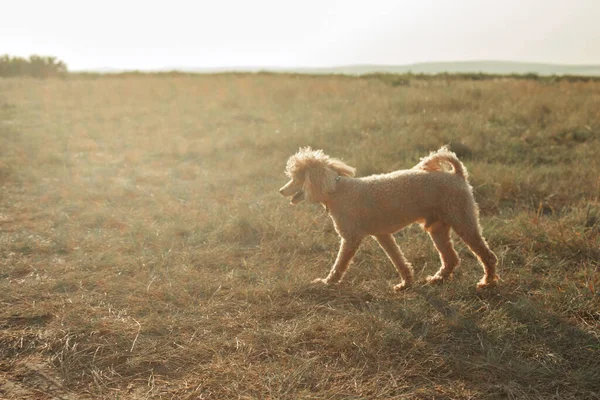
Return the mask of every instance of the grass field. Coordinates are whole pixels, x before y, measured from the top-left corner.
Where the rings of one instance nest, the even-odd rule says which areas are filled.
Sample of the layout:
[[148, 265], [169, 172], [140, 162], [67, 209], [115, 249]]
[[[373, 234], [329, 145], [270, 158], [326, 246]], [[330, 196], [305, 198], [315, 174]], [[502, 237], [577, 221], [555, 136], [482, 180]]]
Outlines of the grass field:
[[[0, 398], [30, 399], [371, 398], [434, 399], [599, 399], [600, 391], [600, 82], [501, 79], [472, 81], [466, 79], [268, 75], [223, 75], [181, 75], [75, 76], [62, 80], [0, 79]], [[310, 285], [310, 280], [326, 275], [335, 257], [339, 240], [325, 211], [317, 205], [292, 206], [276, 192], [287, 181], [283, 171], [287, 158], [301, 146], [310, 145], [346, 161], [364, 175], [411, 167], [428, 152], [449, 143], [469, 169], [485, 235], [499, 259], [500, 287], [480, 293], [474, 288], [482, 269], [457, 238], [462, 263], [451, 283], [433, 288], [421, 284], [399, 295], [390, 289], [398, 280], [394, 269], [374, 240], [365, 242], [341, 285], [330, 288]], [[420, 281], [438, 269], [438, 256], [428, 238], [418, 227], [409, 227], [396, 237]]]

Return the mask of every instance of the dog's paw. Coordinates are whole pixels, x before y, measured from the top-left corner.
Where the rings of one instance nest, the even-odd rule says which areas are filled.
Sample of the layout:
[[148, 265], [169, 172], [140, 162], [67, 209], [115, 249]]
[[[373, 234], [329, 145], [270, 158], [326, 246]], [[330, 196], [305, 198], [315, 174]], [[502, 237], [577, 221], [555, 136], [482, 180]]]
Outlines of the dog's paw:
[[428, 276], [426, 279], [426, 283], [430, 285], [436, 285], [441, 284], [448, 280], [448, 278], [443, 276], [444, 275], [436, 274], [432, 276]]
[[393, 290], [397, 292], [409, 289], [412, 285], [412, 281], [403, 281], [402, 283], [398, 284], [393, 287]]
[[486, 274], [477, 284], [477, 289], [486, 289], [496, 287], [499, 279], [500, 279], [498, 275], [496, 275], [492, 278], [489, 278]]
[[315, 284], [329, 285], [330, 283], [327, 279], [323, 278], [318, 278], [316, 279], [315, 279], [310, 283]]

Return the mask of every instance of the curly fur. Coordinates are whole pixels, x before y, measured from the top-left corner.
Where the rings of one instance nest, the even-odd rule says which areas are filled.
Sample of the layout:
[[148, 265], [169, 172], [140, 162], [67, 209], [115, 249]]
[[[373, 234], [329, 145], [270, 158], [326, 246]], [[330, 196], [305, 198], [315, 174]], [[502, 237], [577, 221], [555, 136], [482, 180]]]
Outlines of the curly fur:
[[440, 255], [442, 265], [436, 274], [427, 278], [428, 283], [442, 282], [450, 278], [459, 261], [450, 236], [451, 227], [478, 258], [484, 269], [484, 275], [477, 287], [485, 287], [495, 285], [498, 279], [496, 272], [497, 259], [482, 236], [478, 218], [478, 208], [473, 195], [466, 168], [453, 152], [444, 146], [421, 160], [411, 169], [354, 179], [355, 169], [338, 159], [330, 157], [321, 150], [314, 150], [309, 147], [302, 148], [288, 160], [285, 171], [290, 180], [279, 192], [284, 196], [291, 196], [291, 203], [296, 204], [302, 201], [321, 204], [327, 209], [341, 240], [338, 256], [328, 276], [315, 281], [331, 284], [339, 282], [345, 273], [362, 240], [367, 236], [373, 236], [384, 250], [400, 274], [403, 281], [394, 288], [400, 290], [410, 286], [413, 282], [413, 271], [398, 246], [392, 234], [413, 223], [420, 223], [429, 234]]

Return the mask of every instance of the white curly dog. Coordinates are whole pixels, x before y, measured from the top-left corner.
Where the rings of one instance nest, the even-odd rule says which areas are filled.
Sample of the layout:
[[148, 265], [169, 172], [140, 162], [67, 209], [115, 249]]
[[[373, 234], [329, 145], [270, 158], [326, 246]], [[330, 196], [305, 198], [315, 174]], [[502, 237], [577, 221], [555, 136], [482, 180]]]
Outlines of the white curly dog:
[[[341, 244], [337, 258], [328, 276], [314, 281], [329, 284], [338, 283], [344, 275], [362, 240], [367, 236], [374, 236], [398, 271], [403, 281], [393, 288], [400, 290], [410, 287], [413, 282], [413, 271], [392, 235], [412, 223], [419, 222], [429, 234], [440, 256], [442, 265], [435, 275], [427, 277], [428, 283], [440, 283], [450, 278], [459, 261], [450, 236], [450, 228], [454, 230], [478, 258], [484, 268], [484, 276], [476, 285], [480, 288], [494, 286], [499, 278], [496, 272], [497, 257], [490, 249], [482, 235], [478, 219], [478, 207], [475, 201], [466, 168], [453, 152], [444, 146], [423, 159], [411, 169], [354, 179], [355, 169], [339, 160], [328, 156], [321, 150], [314, 150], [309, 147], [302, 148], [287, 161], [286, 174], [291, 180], [279, 190], [283, 196], [291, 196], [291, 205], [304, 201], [322, 204], [327, 210], [341, 239]], [[443, 166], [451, 167], [452, 171], [446, 171]]]

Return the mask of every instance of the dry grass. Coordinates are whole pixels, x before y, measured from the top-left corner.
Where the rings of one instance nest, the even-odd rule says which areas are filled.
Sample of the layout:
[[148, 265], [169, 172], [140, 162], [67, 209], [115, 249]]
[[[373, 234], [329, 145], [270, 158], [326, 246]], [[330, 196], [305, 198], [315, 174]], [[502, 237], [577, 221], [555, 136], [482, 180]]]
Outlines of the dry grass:
[[[2, 79], [0, 88], [0, 398], [342, 398], [465, 399], [469, 398], [570, 399], [600, 398], [600, 82], [555, 82], [506, 79], [479, 81], [412, 78], [398, 87], [376, 78], [261, 75], [89, 77], [61, 80]], [[480, 294], [473, 288], [480, 268], [461, 244], [463, 262], [454, 281], [444, 287], [420, 287], [399, 295], [389, 290], [398, 277], [382, 252], [373, 241], [364, 243], [342, 286], [331, 288], [312, 287], [308, 282], [325, 274], [334, 258], [338, 240], [324, 211], [315, 206], [290, 207], [276, 192], [286, 179], [282, 172], [287, 157], [303, 144], [323, 149], [357, 167], [360, 176], [412, 166], [421, 156], [449, 142], [469, 168], [481, 210], [485, 234], [500, 259], [501, 285], [496, 291]], [[415, 227], [397, 235], [420, 280], [437, 269], [439, 260], [426, 236]]]

